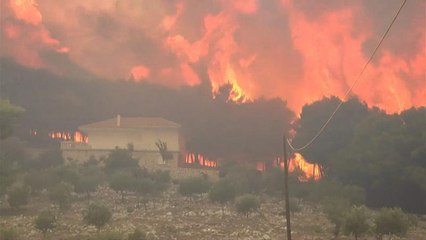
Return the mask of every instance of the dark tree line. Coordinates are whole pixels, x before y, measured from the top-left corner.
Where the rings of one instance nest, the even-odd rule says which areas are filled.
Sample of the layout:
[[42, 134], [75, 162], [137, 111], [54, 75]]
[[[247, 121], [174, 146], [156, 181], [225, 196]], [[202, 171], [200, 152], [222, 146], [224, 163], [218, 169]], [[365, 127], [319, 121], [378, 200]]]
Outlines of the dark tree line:
[[[388, 114], [376, 108], [369, 108], [363, 103], [356, 99], [351, 99], [344, 103], [341, 109], [317, 141], [301, 153], [310, 161], [320, 164], [325, 178], [339, 181], [345, 184], [358, 185], [366, 190], [366, 204], [373, 207], [385, 206], [390, 207], [397, 206], [412, 212], [426, 213], [426, 170], [425, 166], [426, 152], [426, 107], [408, 109], [398, 114]], [[296, 146], [308, 141], [328, 117], [340, 100], [336, 98], [323, 98], [325, 99], [304, 107], [296, 127], [297, 133], [293, 141]]]

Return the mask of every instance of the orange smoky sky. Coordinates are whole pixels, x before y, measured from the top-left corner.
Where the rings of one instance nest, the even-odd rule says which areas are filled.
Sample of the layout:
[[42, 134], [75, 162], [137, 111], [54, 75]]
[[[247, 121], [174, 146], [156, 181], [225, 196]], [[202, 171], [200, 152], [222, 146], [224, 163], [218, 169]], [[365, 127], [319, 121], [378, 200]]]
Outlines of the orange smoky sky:
[[[78, 69], [106, 79], [116, 80], [132, 78], [136, 81], [146, 81], [173, 87], [188, 85], [193, 86], [209, 80], [215, 92], [224, 83], [231, 83], [249, 99], [279, 97], [286, 101], [291, 109], [299, 113], [303, 105], [330, 95], [343, 96], [357, 76], [402, 2], [402, 0], [376, 1], [364, 0], [360, 1], [338, 0], [323, 1], [303, 0], [208, 0], [204, 1], [194, 0], [96, 0], [74, 1], [40, 0], [5, 0], [1, 3], [1, 56], [12, 58], [20, 64], [34, 68], [45, 68], [64, 75], [69, 74], [70, 69]], [[390, 113], [399, 112], [409, 107], [426, 105], [425, 68], [425, 1], [408, 0], [390, 33], [353, 93], [371, 106], [377, 106]]]

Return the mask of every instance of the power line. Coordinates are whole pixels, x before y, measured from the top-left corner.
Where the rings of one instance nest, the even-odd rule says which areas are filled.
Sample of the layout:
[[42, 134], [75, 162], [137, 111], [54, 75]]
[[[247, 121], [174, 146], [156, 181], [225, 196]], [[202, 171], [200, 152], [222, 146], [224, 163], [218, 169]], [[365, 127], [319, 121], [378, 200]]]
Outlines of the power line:
[[[343, 98], [344, 99], [346, 99], [352, 90], [358, 82], [360, 79], [365, 70], [372, 60], [375, 55], [377, 51], [388, 34], [391, 28], [395, 22], [405, 4], [407, 0], [404, 0], [394, 17], [392, 21], [386, 30], [378, 44], [365, 64], [363, 68], [355, 80], [345, 94]], [[301, 147], [297, 148], [292, 145], [291, 141], [287, 138], [287, 142], [292, 150], [297, 152], [302, 150], [306, 148], [312, 144], [322, 133], [333, 118], [334, 116], [339, 110], [343, 104], [343, 100], [342, 100], [333, 112], [328, 119], [322, 126], [314, 137], [304, 145]]]

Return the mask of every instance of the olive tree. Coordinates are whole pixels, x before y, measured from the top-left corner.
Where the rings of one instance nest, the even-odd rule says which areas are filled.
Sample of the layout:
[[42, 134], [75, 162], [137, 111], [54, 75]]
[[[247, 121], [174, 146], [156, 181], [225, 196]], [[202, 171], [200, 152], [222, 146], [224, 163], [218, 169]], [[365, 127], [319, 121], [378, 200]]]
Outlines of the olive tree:
[[364, 206], [359, 207], [357, 206], [353, 206], [345, 215], [343, 225], [343, 229], [345, 234], [354, 236], [356, 240], [360, 237], [367, 233], [370, 227], [367, 221], [368, 217], [367, 214], [367, 210]]
[[234, 187], [227, 181], [225, 180], [220, 180], [214, 184], [211, 188], [209, 192], [209, 198], [212, 202], [216, 202], [221, 204], [222, 214], [223, 217], [224, 215], [224, 208], [226, 203], [234, 199], [235, 197], [235, 191]]
[[179, 187], [178, 189], [179, 193], [183, 195], [184, 196], [188, 196], [192, 201], [192, 196], [195, 194], [201, 194], [206, 193], [210, 190], [210, 185], [209, 180], [203, 177], [192, 177], [190, 178], [183, 179], [179, 181]]
[[28, 202], [29, 191], [28, 187], [24, 186], [15, 186], [8, 191], [7, 196], [7, 200], [11, 208], [18, 210], [20, 207], [26, 205]]
[[87, 224], [95, 226], [99, 232], [104, 225], [109, 222], [112, 216], [112, 214], [108, 208], [102, 205], [94, 204], [90, 204], [86, 210], [83, 214], [83, 218], [84, 220]]
[[237, 212], [242, 214], [246, 216], [248, 219], [248, 217], [250, 213], [258, 210], [260, 206], [260, 202], [259, 202], [258, 198], [253, 195], [249, 194], [247, 194], [237, 198], [235, 206]]
[[375, 232], [377, 239], [381, 240], [384, 235], [391, 235], [402, 236], [406, 235], [410, 225], [410, 221], [408, 216], [399, 208], [382, 208], [376, 217], [374, 222], [375, 224]]
[[47, 233], [49, 230], [53, 230], [55, 228], [56, 218], [54, 213], [47, 210], [43, 211], [36, 217], [36, 218], [34, 222], [35, 223], [35, 227], [43, 233], [44, 237], [46, 237]]

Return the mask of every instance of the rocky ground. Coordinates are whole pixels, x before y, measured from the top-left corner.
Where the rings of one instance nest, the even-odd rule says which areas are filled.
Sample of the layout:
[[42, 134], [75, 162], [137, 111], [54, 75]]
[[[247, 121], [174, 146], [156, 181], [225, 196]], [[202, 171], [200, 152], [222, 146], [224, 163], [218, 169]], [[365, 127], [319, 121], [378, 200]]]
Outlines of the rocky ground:
[[[136, 207], [136, 197], [129, 195], [123, 204], [120, 200], [120, 196], [106, 187], [101, 187], [93, 197], [92, 202], [99, 202], [109, 207], [113, 213], [112, 221], [103, 228], [102, 232], [112, 231], [121, 233], [123, 237], [137, 228], [143, 229], [147, 234], [147, 239], [160, 239], [205, 240], [216, 239], [220, 240], [235, 239], [253, 240], [286, 239], [285, 234], [283, 210], [284, 203], [278, 199], [266, 196], [262, 197], [262, 203], [260, 211], [252, 214], [247, 218], [236, 213], [231, 206], [226, 206], [224, 216], [222, 216], [221, 207], [208, 201], [205, 196], [192, 201], [179, 195], [175, 186], [156, 200], [154, 205], [151, 201], [145, 210], [143, 206]], [[7, 204], [3, 203], [1, 207], [0, 225], [7, 228], [12, 227], [16, 229], [21, 239], [43, 239], [41, 233], [35, 229], [33, 222], [35, 217], [40, 210], [54, 207], [43, 194], [32, 199], [30, 204], [24, 209], [18, 212], [9, 211]], [[301, 211], [292, 214], [292, 224], [293, 240], [313, 240], [332, 239], [332, 226], [320, 210], [312, 206], [301, 203]], [[65, 239], [69, 240], [80, 239], [89, 239], [97, 234], [96, 228], [85, 225], [82, 219], [82, 213], [88, 203], [82, 195], [72, 203], [72, 207], [60, 215], [56, 228], [47, 235], [49, 239]], [[426, 238], [426, 221], [422, 219], [417, 227], [411, 229], [408, 235], [404, 239], [418, 240]], [[338, 239], [353, 239], [342, 237]], [[367, 239], [375, 239], [371, 237]]]

